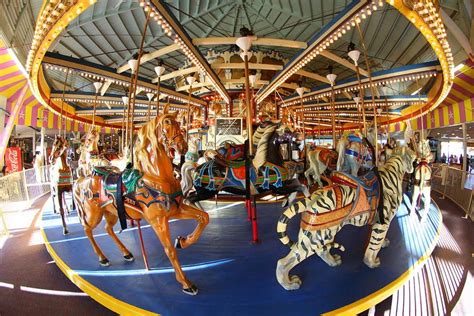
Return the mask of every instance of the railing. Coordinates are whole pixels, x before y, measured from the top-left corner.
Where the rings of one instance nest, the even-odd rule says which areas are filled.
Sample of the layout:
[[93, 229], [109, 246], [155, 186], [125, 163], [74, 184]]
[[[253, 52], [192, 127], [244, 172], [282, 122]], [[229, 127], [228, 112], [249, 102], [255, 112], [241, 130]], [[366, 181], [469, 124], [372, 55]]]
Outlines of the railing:
[[474, 213], [474, 205], [473, 201], [474, 187], [474, 174], [451, 167], [445, 164], [433, 165], [432, 182], [432, 189], [437, 191], [442, 194], [442, 198], [447, 197], [455, 203], [465, 211], [466, 217], [470, 217], [473, 221]]
[[13, 202], [32, 201], [44, 194], [50, 192], [50, 177], [49, 166], [44, 166], [42, 167], [29, 169], [7, 175], [3, 177], [0, 177], [0, 205], [3, 204]]

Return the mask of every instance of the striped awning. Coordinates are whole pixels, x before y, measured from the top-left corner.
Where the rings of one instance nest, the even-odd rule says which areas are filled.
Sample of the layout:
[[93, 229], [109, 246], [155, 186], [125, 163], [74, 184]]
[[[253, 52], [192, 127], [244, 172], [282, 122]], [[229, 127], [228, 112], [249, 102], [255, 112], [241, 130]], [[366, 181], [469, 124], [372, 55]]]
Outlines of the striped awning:
[[[7, 98], [6, 112], [11, 113], [12, 108], [19, 96], [23, 87], [28, 84], [28, 80], [16, 64], [6, 47], [3, 47], [0, 42], [0, 95]], [[40, 128], [43, 127], [51, 129], [58, 129], [60, 124], [60, 117], [42, 106], [32, 93], [29, 87], [17, 118], [15, 120], [15, 125], [20, 125], [36, 127]], [[79, 122], [65, 119], [63, 123], [66, 127], [66, 131], [84, 131], [84, 124]], [[101, 132], [110, 133], [111, 128], [101, 128]]]
[[[441, 105], [432, 111], [422, 117], [410, 121], [413, 130], [430, 129], [449, 126], [473, 121], [474, 97], [474, 62], [469, 59], [464, 62], [464, 66], [455, 72], [455, 79], [451, 91]], [[390, 132], [403, 131], [407, 123], [402, 122], [390, 125]]]

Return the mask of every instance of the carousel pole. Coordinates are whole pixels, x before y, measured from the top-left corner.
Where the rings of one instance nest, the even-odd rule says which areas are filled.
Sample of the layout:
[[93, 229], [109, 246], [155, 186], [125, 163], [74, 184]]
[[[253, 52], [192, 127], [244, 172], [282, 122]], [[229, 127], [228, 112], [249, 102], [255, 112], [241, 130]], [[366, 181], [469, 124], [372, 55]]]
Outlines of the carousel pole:
[[95, 88], [95, 95], [93, 109], [93, 119], [91, 128], [91, 132], [95, 127], [95, 118], [96, 114], [97, 100], [100, 89], [102, 86], [102, 82], [96, 81], [98, 82], [94, 82], [93, 84]]
[[[159, 114], [160, 96], [160, 93], [161, 77], [165, 70], [165, 67], [161, 66], [163, 65], [163, 62], [160, 60], [159, 59], [158, 66], [154, 68], [155, 71], [158, 77], [157, 90], [157, 103], [156, 114], [157, 118]], [[147, 119], [150, 120], [150, 119], [151, 118]]]
[[296, 89], [296, 91], [300, 98], [300, 106], [302, 122], [303, 134], [303, 142], [304, 160], [304, 170], [306, 170], [306, 156], [307, 152], [306, 147], [306, 140], [305, 121], [304, 115], [303, 100], [304, 88], [301, 86]]
[[355, 66], [358, 84], [359, 95], [358, 98], [359, 101], [356, 101], [356, 104], [361, 103], [360, 108], [360, 110], [358, 106], [358, 111], [362, 110], [361, 111], [362, 121], [362, 128], [363, 126], [362, 132], [365, 137], [367, 137], [367, 130], [365, 110], [364, 93], [361, 83], [360, 73], [360, 69], [358, 65], [358, 60], [360, 56], [360, 51], [356, 49], [354, 44], [350, 42], [348, 49], [349, 50], [348, 55], [352, 60]]
[[[251, 195], [250, 166], [252, 158], [253, 160], [252, 128], [253, 130], [252, 121], [252, 111], [250, 102], [249, 79], [249, 68], [248, 63], [251, 56], [251, 52], [249, 52], [253, 40], [251, 31], [244, 27], [240, 31], [241, 37], [237, 38], [236, 45], [244, 51], [240, 55], [244, 62], [245, 92], [246, 99], [247, 129], [248, 142], [246, 162], [246, 204], [247, 210], [250, 215], [252, 223], [252, 242], [258, 242], [258, 235], [256, 209], [254, 204], [252, 205]], [[253, 202], [255, 203], [255, 198]]]
[[387, 144], [389, 145], [390, 138], [389, 123], [388, 125], [389, 117], [389, 108], [387, 94], [388, 87], [384, 84], [382, 87], [382, 90], [384, 94], [385, 104], [385, 122], [387, 130]]
[[69, 68], [66, 69], [66, 73], [65, 80], [63, 86], [63, 90], [61, 102], [61, 111], [59, 120], [59, 124], [58, 129], [59, 127], [58, 135], [61, 136], [62, 129], [63, 123], [62, 124], [63, 112], [64, 105], [65, 91], [67, 82], [69, 73]]
[[[131, 111], [130, 122], [129, 141], [129, 145], [132, 146], [133, 144], [134, 118], [134, 114], [136, 99], [136, 91], [140, 66], [140, 62], [143, 54], [143, 48], [149, 22], [151, 16], [152, 10], [149, 9], [147, 14], [142, 37], [139, 50], [137, 59], [132, 59], [128, 61], [133, 74], [134, 74], [130, 92], [131, 102], [131, 109], [128, 109]], [[133, 150], [131, 150], [131, 157], [132, 157], [131, 161], [133, 164]]]
[[335, 109], [334, 90], [334, 86], [337, 75], [333, 73], [332, 72], [332, 67], [329, 67], [329, 71], [330, 73], [326, 76], [329, 81], [331, 85], [331, 97], [330, 101], [331, 105], [332, 128], [333, 148], [336, 148], [336, 136], [335, 115]]
[[369, 83], [371, 90], [372, 105], [373, 109], [374, 121], [375, 139], [374, 142], [375, 142], [374, 146], [375, 154], [374, 152], [375, 158], [375, 166], [379, 165], [378, 164], [378, 134], [377, 117], [377, 113], [375, 101], [375, 94], [371, 73], [370, 66], [368, 58], [367, 51], [364, 41], [364, 37], [360, 27], [360, 24], [356, 22], [356, 26], [360, 37], [360, 42], [363, 49], [365, 62], [366, 64], [369, 79]]
[[[121, 148], [120, 150], [122, 154], [124, 154], [123, 153], [126, 143], [125, 144], [127, 137], [127, 128], [125, 125], [126, 116], [126, 112], [128, 107], [129, 101], [129, 97], [127, 96], [123, 96], [122, 99], [123, 104], [124, 102], [124, 107], [122, 124], [121, 128], [122, 134], [121, 144]], [[124, 128], [125, 130], [125, 136], [124, 133]]]
[[190, 76], [186, 77], [186, 82], [188, 83], [189, 87], [188, 100], [187, 115], [186, 124], [188, 125], [186, 129], [186, 143], [188, 143], [189, 134], [189, 130], [191, 126], [190, 122], [191, 100], [192, 90], [192, 86], [195, 81], [196, 80], [194, 76]]
[[148, 121], [150, 121], [151, 117], [151, 102], [154, 96], [154, 94], [152, 93], [148, 93], [146, 94], [149, 101], [148, 103], [147, 120]]

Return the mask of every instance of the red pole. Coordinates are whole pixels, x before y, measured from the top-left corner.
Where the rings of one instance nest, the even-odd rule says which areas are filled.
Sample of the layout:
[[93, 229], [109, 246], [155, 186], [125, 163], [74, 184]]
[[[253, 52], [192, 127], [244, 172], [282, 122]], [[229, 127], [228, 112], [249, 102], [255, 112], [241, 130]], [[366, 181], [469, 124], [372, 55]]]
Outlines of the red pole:
[[145, 268], [148, 270], [150, 270], [147, 258], [147, 256], [146, 252], [142, 235], [141, 226], [141, 220], [137, 220], [137, 225], [139, 234], [141, 250], [145, 265]]
[[251, 210], [252, 229], [252, 234], [253, 236], [252, 241], [253, 243], [257, 243], [259, 242], [258, 237], [257, 215], [256, 210], [256, 206], [255, 195], [253, 198], [253, 201], [248, 201], [250, 202]]

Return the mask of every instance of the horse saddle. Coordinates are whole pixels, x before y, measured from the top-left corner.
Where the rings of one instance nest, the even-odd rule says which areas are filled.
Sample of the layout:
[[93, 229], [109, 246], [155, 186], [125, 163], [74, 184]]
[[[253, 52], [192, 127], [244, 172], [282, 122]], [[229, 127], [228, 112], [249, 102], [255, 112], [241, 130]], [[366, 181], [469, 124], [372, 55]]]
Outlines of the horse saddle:
[[315, 150], [319, 150], [319, 160], [329, 168], [332, 169], [336, 169], [338, 157], [338, 153], [334, 150], [326, 149], [328, 148], [319, 147]]
[[215, 158], [216, 163], [224, 167], [229, 168], [237, 169], [238, 168], [245, 167], [245, 159], [233, 160], [226, 159], [218, 155]]

